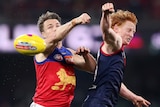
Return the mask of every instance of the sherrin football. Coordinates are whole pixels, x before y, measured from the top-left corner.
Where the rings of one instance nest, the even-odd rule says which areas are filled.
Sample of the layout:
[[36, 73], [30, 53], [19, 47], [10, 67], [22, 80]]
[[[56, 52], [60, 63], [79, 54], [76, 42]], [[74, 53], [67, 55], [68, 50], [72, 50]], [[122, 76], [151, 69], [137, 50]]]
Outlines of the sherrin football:
[[30, 56], [34, 56], [35, 54], [40, 53], [44, 51], [46, 47], [46, 45], [43, 39], [37, 35], [33, 34], [25, 34], [18, 36], [14, 41], [14, 47], [16, 50], [18, 52], [22, 54]]

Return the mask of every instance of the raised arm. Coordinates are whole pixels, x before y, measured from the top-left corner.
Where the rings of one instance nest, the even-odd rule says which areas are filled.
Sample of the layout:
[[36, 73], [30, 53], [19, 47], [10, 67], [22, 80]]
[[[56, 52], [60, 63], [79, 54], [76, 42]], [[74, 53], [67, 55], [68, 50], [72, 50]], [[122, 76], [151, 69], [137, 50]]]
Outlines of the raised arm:
[[87, 13], [84, 13], [82, 14], [78, 17], [73, 19], [65, 24], [64, 24], [61, 26], [57, 28], [56, 33], [56, 40], [59, 41], [63, 40], [65, 38], [72, 28], [74, 28], [76, 25], [89, 23], [91, 18]]
[[105, 44], [109, 44], [112, 49], [115, 50], [115, 51], [120, 49], [122, 45], [122, 40], [120, 36], [118, 36], [120, 35], [116, 33], [115, 28], [116, 27], [118, 26], [114, 26], [114, 28], [112, 28], [111, 24], [112, 26], [112, 22], [111, 15], [115, 10], [114, 9], [113, 3], [104, 3], [106, 4], [102, 5], [102, 15], [100, 23], [100, 25], [102, 32], [103, 40]]
[[61, 41], [67, 36], [70, 31], [71, 30], [76, 26], [80, 24], [84, 24], [89, 23], [91, 18], [87, 13], [84, 13], [82, 14], [78, 17], [77, 17], [66, 23], [62, 25], [60, 25], [60, 23], [56, 20], [52, 19], [54, 20], [47, 20], [47, 23], [46, 21], [44, 22], [45, 26], [45, 31], [42, 32], [42, 33], [45, 37], [45, 41], [47, 45], [47, 47], [45, 51], [47, 54], [50, 50], [51, 51], [56, 47], [59, 42], [60, 41]]
[[143, 107], [141, 106], [149, 107], [149, 106], [151, 103], [142, 97], [135, 94], [131, 91], [122, 83], [121, 85], [120, 94], [122, 97], [132, 102], [135, 106], [136, 107]]
[[114, 13], [114, 7], [112, 3], [107, 3], [103, 5], [102, 6], [102, 15], [100, 23], [101, 31], [102, 29], [103, 39], [106, 40], [114, 36], [114, 34], [113, 36], [114, 32], [111, 27], [111, 20], [110, 15], [113, 11]]

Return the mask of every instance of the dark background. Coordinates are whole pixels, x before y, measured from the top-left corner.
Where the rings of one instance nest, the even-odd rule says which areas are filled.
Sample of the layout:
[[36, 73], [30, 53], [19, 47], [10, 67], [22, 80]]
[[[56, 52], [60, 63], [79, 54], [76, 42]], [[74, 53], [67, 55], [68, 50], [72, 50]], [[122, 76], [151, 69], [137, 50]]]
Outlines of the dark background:
[[[139, 22], [137, 27], [137, 31], [143, 41], [143, 47], [133, 48], [126, 50], [127, 54], [127, 66], [126, 71], [124, 77], [124, 82], [130, 90], [146, 98], [152, 103], [151, 107], [160, 107], [160, 90], [159, 92], [160, 84], [160, 53], [159, 48], [155, 48], [151, 42], [153, 34], [160, 32], [160, 1], [158, 0], [113, 0], [116, 9], [120, 8], [123, 9], [127, 9], [133, 12], [137, 15]], [[101, 5], [106, 2], [109, 2], [106, 0], [31, 0], [1, 0], [0, 7], [0, 24], [7, 24], [11, 27], [10, 35], [10, 39], [12, 39], [12, 28], [17, 24], [36, 24], [38, 16], [45, 12], [48, 10], [53, 11], [59, 14], [62, 18], [63, 23], [64, 23], [75, 17], [79, 15], [83, 12], [89, 13], [92, 18], [91, 24], [99, 24], [101, 13]], [[28, 107], [32, 101], [32, 95], [33, 97], [36, 82], [35, 77], [35, 72], [32, 57], [23, 55], [13, 52], [0, 52], [0, 107]], [[82, 71], [76, 70], [77, 80], [77, 87], [75, 91], [75, 98], [72, 104], [72, 107], [81, 107], [82, 102], [86, 95], [87, 90], [90, 85], [93, 78], [93, 75], [87, 73]], [[117, 107], [133, 107], [132, 103], [120, 97], [120, 100]], [[92, 53], [93, 54], [96, 58], [96, 53]], [[4, 40], [0, 40], [1, 43]]]

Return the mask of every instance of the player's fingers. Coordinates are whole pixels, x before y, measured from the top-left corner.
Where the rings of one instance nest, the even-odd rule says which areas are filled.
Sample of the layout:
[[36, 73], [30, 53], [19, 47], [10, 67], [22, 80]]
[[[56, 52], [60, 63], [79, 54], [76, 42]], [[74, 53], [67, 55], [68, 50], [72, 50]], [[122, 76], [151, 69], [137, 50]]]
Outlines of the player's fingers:
[[78, 48], [78, 52], [80, 53], [84, 51], [83, 47], [82, 46]]
[[113, 3], [109, 3], [109, 12], [114, 12], [114, 7]]
[[111, 12], [111, 13], [115, 11], [114, 8], [114, 7], [113, 3], [107, 3], [103, 5], [102, 6], [102, 11], [106, 11]]
[[105, 5], [102, 5], [102, 11], [106, 11], [107, 9], [107, 4], [103, 4]]
[[109, 3], [109, 8], [114, 8], [114, 7], [113, 3]]
[[145, 100], [145, 101], [147, 105], [151, 105], [151, 103], [149, 101]]
[[149, 106], [151, 103], [149, 101], [145, 100], [143, 101], [137, 102], [137, 106], [138, 105], [137, 107], [142, 107], [142, 106], [149, 107]]
[[146, 107], [150, 107], [149, 106], [151, 103], [147, 101], [143, 101], [143, 105]]
[[89, 48], [85, 48], [85, 50], [88, 54], [90, 51], [90, 49]]
[[89, 23], [91, 18], [88, 14], [84, 13], [82, 17], [82, 24]]
[[142, 107], [142, 105], [138, 102], [136, 102], [135, 105], [137, 107]]
[[81, 48], [81, 52], [84, 52], [85, 49], [83, 45]]

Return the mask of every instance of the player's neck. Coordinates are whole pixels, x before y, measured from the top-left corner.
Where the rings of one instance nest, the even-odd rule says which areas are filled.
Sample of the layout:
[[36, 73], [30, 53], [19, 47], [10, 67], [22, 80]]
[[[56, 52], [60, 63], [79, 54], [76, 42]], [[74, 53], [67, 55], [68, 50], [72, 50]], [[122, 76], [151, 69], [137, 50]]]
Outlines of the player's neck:
[[60, 41], [59, 43], [58, 41], [57, 48], [61, 48], [62, 46], [62, 42]]

